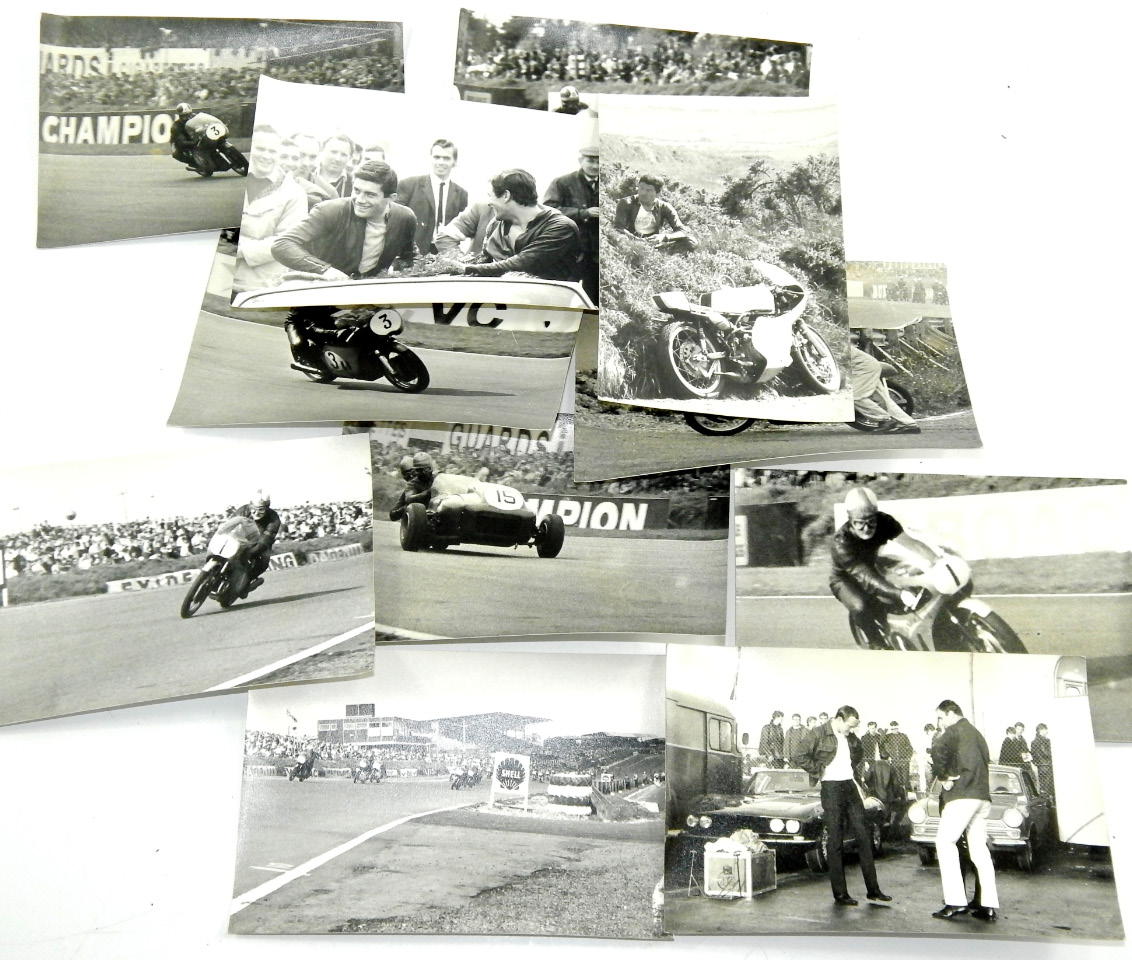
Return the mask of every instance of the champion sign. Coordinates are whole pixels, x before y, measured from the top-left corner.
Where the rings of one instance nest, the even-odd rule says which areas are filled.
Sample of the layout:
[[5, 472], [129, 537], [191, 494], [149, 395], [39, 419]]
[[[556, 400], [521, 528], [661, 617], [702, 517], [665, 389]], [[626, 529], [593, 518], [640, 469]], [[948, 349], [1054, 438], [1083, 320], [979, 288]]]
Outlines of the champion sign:
[[41, 142], [47, 144], [92, 145], [162, 144], [169, 143], [173, 116], [166, 112], [124, 113], [56, 114], [42, 114], [40, 120], [40, 132]]
[[580, 496], [568, 497], [549, 497], [529, 496], [524, 492], [525, 507], [536, 514], [536, 524], [549, 514], [558, 514], [568, 528], [610, 531], [639, 531], [647, 529], [662, 529], [667, 526], [669, 507], [668, 498], [609, 498]]

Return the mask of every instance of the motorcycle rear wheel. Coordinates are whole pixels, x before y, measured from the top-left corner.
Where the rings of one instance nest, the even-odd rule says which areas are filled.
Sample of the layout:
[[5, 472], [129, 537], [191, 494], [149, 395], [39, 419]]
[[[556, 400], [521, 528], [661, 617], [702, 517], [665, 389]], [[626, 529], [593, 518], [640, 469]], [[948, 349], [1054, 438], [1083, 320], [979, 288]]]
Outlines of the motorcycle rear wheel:
[[208, 598], [213, 586], [215, 571], [201, 571], [193, 581], [181, 604], [180, 611], [180, 617], [186, 619], [192, 617], [200, 608]]
[[399, 346], [394, 353], [381, 355], [382, 364], [386, 379], [399, 390], [409, 393], [423, 392], [430, 384], [430, 375], [424, 363], [413, 351]]
[[831, 350], [823, 337], [806, 323], [800, 323], [795, 330], [791, 353], [797, 374], [805, 385], [821, 393], [834, 394], [841, 388], [842, 378], [841, 371]]
[[1025, 646], [1012, 628], [996, 613], [992, 612], [984, 616], [962, 608], [954, 611], [953, 624], [958, 627], [958, 633], [967, 651], [979, 653], [1027, 653]]
[[686, 412], [684, 416], [686, 423], [694, 430], [706, 436], [728, 436], [735, 435], [751, 427], [755, 422], [754, 418], [732, 417]]
[[706, 351], [717, 352], [719, 348], [704, 331], [695, 324], [679, 320], [667, 325], [661, 335], [658, 360], [662, 379], [676, 398], [715, 398], [720, 392], [722, 377], [719, 360], [706, 358]]

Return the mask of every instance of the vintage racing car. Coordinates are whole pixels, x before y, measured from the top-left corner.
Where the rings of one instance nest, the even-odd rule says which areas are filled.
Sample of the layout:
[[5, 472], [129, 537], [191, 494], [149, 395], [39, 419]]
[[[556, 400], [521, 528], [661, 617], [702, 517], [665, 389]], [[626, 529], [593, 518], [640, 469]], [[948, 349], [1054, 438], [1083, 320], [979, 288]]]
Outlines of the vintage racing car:
[[[1029, 767], [991, 763], [989, 767], [990, 775], [991, 809], [987, 822], [988, 844], [993, 854], [1008, 854], [1013, 856], [1018, 866], [1025, 871], [1033, 871], [1036, 852], [1044, 843], [1053, 838], [1054, 821], [1051, 799], [1038, 792], [1033, 773]], [[916, 802], [909, 808], [908, 817], [912, 824], [911, 839], [917, 847], [921, 863], [929, 866], [936, 858], [936, 837], [939, 825], [941, 784], [936, 780], [927, 796]]]
[[[745, 782], [743, 795], [707, 798], [699, 811], [688, 815], [684, 838], [710, 840], [729, 836], [739, 830], [750, 829], [781, 857], [790, 851], [804, 853], [807, 864], [814, 873], [828, 870], [827, 836], [818, 786], [811, 786], [809, 776], [804, 770], [759, 768]], [[887, 816], [885, 804], [872, 795], [864, 798], [865, 813], [874, 857], [883, 855], [884, 828]], [[852, 849], [856, 843], [848, 831], [845, 836], [845, 849]]]
[[421, 503], [408, 503], [400, 522], [400, 544], [404, 551], [416, 551], [429, 548], [443, 550], [452, 545], [473, 544], [501, 547], [533, 546], [541, 558], [557, 557], [564, 544], [565, 528], [562, 516], [550, 514], [537, 521], [534, 512], [525, 507], [523, 495], [512, 487], [483, 481], [472, 481], [468, 487], [472, 492], [434, 496], [427, 507]]

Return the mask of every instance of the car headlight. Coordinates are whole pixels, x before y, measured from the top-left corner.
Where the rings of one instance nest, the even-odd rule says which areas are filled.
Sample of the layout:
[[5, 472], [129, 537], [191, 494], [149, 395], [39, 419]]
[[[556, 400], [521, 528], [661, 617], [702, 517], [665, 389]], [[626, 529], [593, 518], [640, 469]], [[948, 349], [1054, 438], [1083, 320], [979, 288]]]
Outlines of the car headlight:
[[1018, 810], [1014, 808], [1010, 808], [1005, 811], [1002, 818], [1004, 823], [1008, 826], [1017, 828], [1021, 826], [1024, 819], [1022, 813]]
[[688, 827], [695, 828], [697, 827], [707, 829], [711, 827], [712, 823], [712, 817], [705, 815], [698, 816], [693, 814], [687, 817], [686, 822]]
[[783, 820], [778, 818], [774, 818], [769, 821], [769, 826], [772, 833], [782, 833], [785, 829], [785, 824]]
[[907, 815], [911, 822], [917, 824], [924, 823], [928, 817], [924, 806], [914, 804], [909, 809]]
[[787, 820], [785, 824], [785, 828], [788, 833], [795, 834], [799, 833], [801, 829], [800, 821], [791, 819], [793, 820]]

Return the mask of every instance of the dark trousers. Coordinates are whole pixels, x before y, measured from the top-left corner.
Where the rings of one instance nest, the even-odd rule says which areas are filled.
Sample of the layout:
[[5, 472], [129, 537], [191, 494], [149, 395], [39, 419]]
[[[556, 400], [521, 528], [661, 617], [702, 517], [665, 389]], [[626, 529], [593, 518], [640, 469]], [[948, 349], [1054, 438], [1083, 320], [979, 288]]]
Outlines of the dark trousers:
[[870, 647], [882, 649], [887, 647], [885, 626], [889, 607], [881, 599], [842, 579], [831, 584], [831, 590], [837, 598], [848, 609], [850, 622], [858, 626], [863, 632], [868, 640]]
[[848, 895], [843, 860], [843, 847], [847, 828], [856, 839], [859, 860], [868, 895], [879, 893], [880, 888], [876, 874], [869, 831], [866, 823], [864, 805], [853, 780], [839, 781], [821, 781], [821, 798], [828, 840], [827, 852], [830, 878], [833, 895], [837, 897]]

